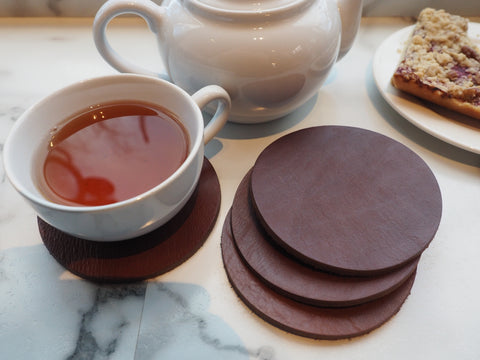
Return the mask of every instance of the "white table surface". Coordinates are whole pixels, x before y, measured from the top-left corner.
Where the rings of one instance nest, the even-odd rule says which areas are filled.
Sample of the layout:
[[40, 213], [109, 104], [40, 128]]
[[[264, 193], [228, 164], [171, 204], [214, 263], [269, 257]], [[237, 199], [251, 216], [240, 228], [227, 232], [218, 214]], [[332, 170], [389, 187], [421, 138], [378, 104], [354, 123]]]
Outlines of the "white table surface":
[[[265, 360], [326, 359], [480, 359], [480, 156], [449, 145], [417, 129], [391, 109], [378, 92], [372, 77], [372, 58], [377, 47], [388, 35], [411, 23], [406, 18], [368, 18], [363, 20], [355, 45], [349, 54], [336, 65], [328, 80], [315, 97], [289, 116], [263, 125], [244, 125], [228, 124], [206, 148], [206, 153], [218, 174], [222, 192], [222, 201], [218, 221], [203, 247], [185, 263], [168, 273], [143, 283], [124, 285], [101, 286], [78, 278], [62, 268], [48, 253], [39, 235], [35, 213], [12, 188], [0, 165], [0, 359], [260, 359]], [[221, 227], [237, 186], [264, 147], [284, 134], [306, 127], [330, 124], [356, 126], [379, 132], [403, 143], [424, 159], [437, 177], [443, 196], [443, 216], [436, 236], [421, 258], [416, 279], [410, 295], [398, 314], [380, 328], [365, 336], [343, 341], [318, 341], [291, 335], [268, 324], [252, 313], [238, 298], [230, 286], [223, 268], [220, 250]], [[0, 150], [14, 121], [28, 107], [54, 90], [84, 78], [116, 72], [96, 53], [91, 34], [92, 18], [2, 18], [0, 22]], [[161, 70], [155, 41], [142, 22], [135, 19], [116, 20], [109, 31], [115, 48], [135, 61]]]

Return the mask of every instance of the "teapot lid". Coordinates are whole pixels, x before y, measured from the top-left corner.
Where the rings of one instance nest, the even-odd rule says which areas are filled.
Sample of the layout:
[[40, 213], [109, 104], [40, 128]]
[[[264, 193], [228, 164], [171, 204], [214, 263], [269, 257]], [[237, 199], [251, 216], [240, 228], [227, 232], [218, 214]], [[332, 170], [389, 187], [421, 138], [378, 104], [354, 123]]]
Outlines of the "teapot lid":
[[205, 14], [218, 15], [229, 18], [234, 17], [239, 17], [257, 15], [278, 15], [288, 13], [295, 10], [299, 10], [313, 2], [315, 0], [183, 0], [190, 9], [198, 10]]
[[243, 0], [193, 0], [193, 2], [197, 2], [206, 5], [210, 7], [233, 11], [255, 11], [253, 12], [263, 11], [286, 6], [298, 1], [292, 0], [264, 0], [260, 1], [256, 0], [251, 0], [247, 1]]

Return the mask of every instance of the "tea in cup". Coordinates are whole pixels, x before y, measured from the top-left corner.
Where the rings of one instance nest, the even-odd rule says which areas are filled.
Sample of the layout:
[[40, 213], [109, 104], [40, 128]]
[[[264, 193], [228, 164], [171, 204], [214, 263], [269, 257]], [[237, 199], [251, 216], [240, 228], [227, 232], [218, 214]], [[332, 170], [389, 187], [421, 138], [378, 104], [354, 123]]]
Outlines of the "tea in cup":
[[[172, 218], [187, 202], [197, 185], [204, 157], [204, 144], [211, 140], [227, 121], [231, 100], [225, 90], [215, 85], [206, 86], [191, 96], [176, 85], [160, 79], [141, 75], [120, 74], [81, 81], [58, 91], [42, 100], [26, 111], [17, 121], [7, 139], [4, 149], [4, 162], [7, 175], [16, 190], [27, 199], [42, 219], [58, 229], [77, 237], [99, 241], [113, 241], [133, 238], [154, 230]], [[215, 114], [205, 128], [201, 109], [218, 100]]]

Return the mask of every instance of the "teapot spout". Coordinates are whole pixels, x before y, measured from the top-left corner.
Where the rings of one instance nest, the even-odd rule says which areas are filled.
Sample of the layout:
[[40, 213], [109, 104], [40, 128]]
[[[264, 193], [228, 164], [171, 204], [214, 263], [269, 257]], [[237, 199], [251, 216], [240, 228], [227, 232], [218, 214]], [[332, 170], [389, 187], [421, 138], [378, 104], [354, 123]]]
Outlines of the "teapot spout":
[[341, 59], [351, 48], [355, 39], [360, 23], [362, 12], [363, 0], [337, 0], [337, 4], [340, 14], [342, 25], [342, 29], [341, 42], [340, 49], [337, 61]]

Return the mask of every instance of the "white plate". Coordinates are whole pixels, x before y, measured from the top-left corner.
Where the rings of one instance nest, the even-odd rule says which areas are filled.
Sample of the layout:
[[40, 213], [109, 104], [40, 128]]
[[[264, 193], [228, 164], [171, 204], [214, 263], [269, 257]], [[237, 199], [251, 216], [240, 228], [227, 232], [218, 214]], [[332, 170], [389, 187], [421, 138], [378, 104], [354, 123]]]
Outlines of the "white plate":
[[[373, 62], [373, 73], [376, 84], [383, 97], [392, 107], [396, 111], [411, 123], [426, 132], [446, 142], [463, 149], [480, 154], [480, 121], [451, 111], [409, 95], [398, 90], [391, 85], [391, 78], [400, 60], [401, 53], [413, 28], [413, 24], [394, 33], [382, 42], [375, 54]], [[469, 23], [469, 36], [480, 44], [480, 23]]]

